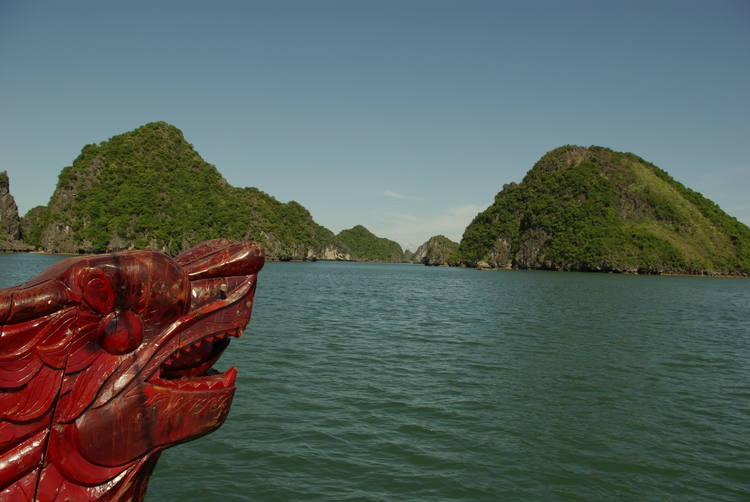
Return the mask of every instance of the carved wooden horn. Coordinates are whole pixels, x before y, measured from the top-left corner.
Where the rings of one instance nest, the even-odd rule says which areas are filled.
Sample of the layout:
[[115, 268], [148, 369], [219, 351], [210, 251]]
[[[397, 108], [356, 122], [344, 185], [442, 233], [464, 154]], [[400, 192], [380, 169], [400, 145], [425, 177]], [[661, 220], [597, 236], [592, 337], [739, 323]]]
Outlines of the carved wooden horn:
[[25, 321], [52, 313], [73, 302], [72, 301], [69, 289], [58, 280], [48, 280], [31, 286], [27, 288], [13, 288], [0, 290], [0, 325], [13, 324]]

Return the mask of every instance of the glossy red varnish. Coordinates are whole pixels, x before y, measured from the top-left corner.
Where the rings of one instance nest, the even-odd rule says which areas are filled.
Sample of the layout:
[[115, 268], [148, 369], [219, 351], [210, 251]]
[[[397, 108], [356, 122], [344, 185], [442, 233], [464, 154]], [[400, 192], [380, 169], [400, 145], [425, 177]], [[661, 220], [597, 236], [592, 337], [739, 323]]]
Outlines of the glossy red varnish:
[[258, 271], [264, 266], [264, 250], [253, 243], [218, 239], [200, 244], [173, 258], [147, 250], [70, 258], [57, 263], [34, 279], [17, 287], [0, 290], [0, 502], [109, 501], [142, 501], [147, 482], [162, 449], [196, 438], [217, 429], [227, 416], [235, 390], [236, 368], [219, 373], [211, 368], [232, 338], [242, 335], [250, 318]]

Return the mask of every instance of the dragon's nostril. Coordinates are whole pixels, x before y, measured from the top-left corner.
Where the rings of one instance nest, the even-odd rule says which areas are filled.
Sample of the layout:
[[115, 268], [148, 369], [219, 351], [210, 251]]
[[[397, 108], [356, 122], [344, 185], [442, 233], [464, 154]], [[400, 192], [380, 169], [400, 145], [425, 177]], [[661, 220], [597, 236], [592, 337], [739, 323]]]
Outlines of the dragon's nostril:
[[138, 315], [130, 311], [115, 311], [102, 318], [99, 324], [99, 332], [98, 337], [99, 343], [103, 349], [112, 354], [116, 355], [120, 355], [132, 352], [142, 343], [143, 333], [142, 323]]

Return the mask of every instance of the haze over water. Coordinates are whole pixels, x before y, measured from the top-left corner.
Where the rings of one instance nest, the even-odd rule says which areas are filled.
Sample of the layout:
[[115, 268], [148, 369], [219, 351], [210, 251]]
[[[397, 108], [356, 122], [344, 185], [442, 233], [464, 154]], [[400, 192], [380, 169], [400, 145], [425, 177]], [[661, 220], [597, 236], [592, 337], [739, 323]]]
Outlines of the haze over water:
[[[164, 452], [150, 484], [147, 500], [221, 501], [337, 500], [408, 501], [602, 501], [738, 501], [750, 498], [750, 280], [535, 272], [484, 272], [416, 266], [317, 262], [313, 263], [268, 263], [260, 275], [254, 315], [247, 334], [232, 343], [216, 367], [238, 366], [240, 373], [232, 413], [216, 433]], [[48, 264], [49, 257], [30, 255], [0, 255], [3, 287], [25, 273], [29, 278]]]

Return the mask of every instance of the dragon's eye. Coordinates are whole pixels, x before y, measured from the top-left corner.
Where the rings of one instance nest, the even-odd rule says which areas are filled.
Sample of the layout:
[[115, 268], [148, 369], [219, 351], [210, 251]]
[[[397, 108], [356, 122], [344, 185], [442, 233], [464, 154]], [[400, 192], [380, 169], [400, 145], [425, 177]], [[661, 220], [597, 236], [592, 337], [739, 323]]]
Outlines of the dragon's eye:
[[101, 270], [89, 269], [82, 276], [80, 280], [82, 284], [83, 299], [95, 310], [103, 315], [111, 313], [114, 309], [115, 297], [114, 289], [110, 277]]
[[100, 345], [103, 349], [111, 354], [120, 355], [132, 352], [141, 344], [143, 336], [143, 331], [141, 319], [138, 315], [130, 311], [114, 311], [102, 318], [98, 327], [98, 340]]

